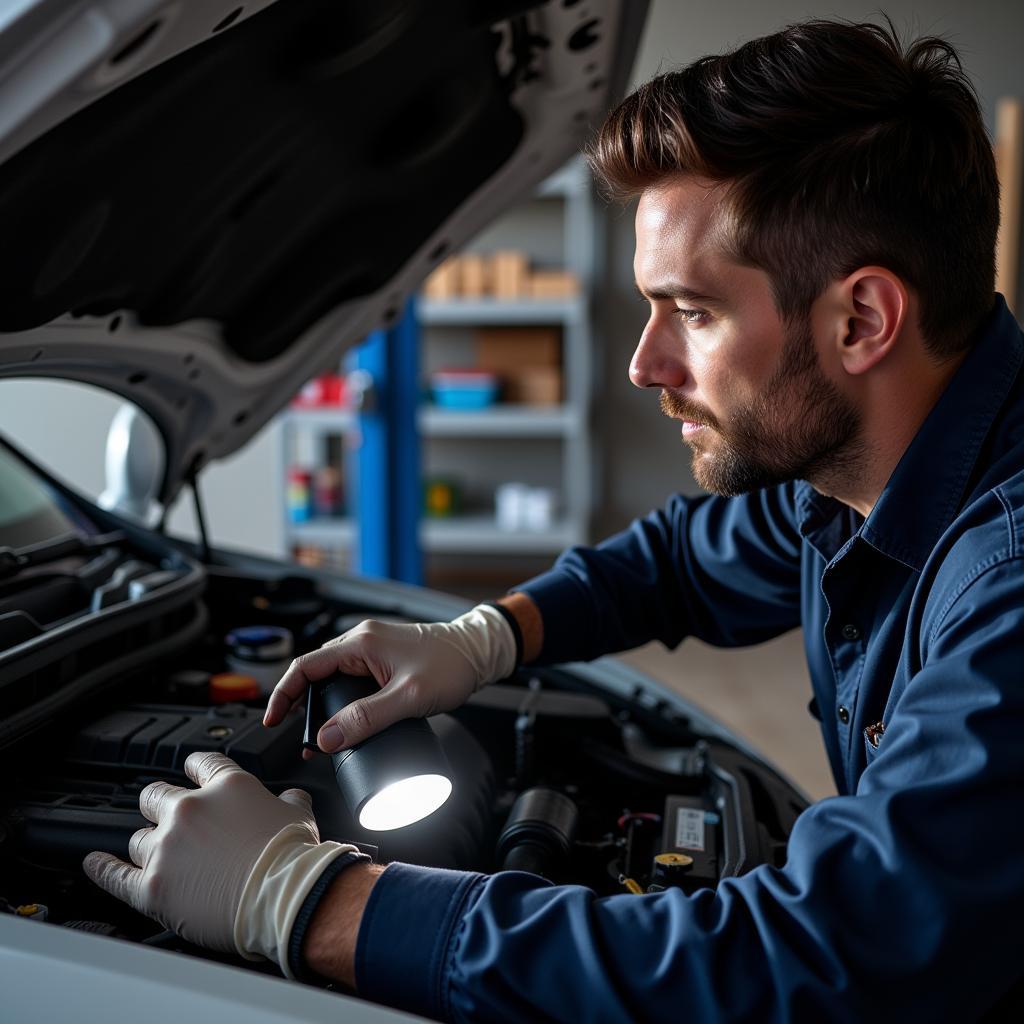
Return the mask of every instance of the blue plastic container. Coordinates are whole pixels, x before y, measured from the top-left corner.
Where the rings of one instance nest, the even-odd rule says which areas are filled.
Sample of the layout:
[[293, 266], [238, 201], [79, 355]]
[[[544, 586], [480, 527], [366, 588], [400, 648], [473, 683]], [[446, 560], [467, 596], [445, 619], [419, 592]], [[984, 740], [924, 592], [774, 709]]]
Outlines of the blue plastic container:
[[439, 371], [431, 376], [431, 390], [434, 403], [441, 408], [456, 410], [476, 410], [488, 407], [495, 402], [499, 389], [497, 377], [493, 374], [480, 371]]

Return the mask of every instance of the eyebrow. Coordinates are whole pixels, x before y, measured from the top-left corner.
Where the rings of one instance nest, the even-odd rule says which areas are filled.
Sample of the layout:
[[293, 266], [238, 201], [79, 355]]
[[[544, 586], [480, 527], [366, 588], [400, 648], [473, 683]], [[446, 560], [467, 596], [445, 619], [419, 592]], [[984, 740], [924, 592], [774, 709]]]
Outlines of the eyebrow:
[[720, 306], [722, 301], [715, 297], [691, 288], [680, 283], [668, 282], [660, 288], [645, 293], [636, 281], [634, 282], [637, 294], [643, 300], [682, 300], [705, 305]]

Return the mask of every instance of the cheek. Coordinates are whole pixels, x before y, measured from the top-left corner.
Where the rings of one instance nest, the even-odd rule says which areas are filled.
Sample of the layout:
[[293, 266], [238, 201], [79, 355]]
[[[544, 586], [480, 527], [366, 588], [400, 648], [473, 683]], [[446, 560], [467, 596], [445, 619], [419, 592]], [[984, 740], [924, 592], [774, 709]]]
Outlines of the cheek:
[[692, 337], [688, 349], [689, 362], [697, 392], [694, 397], [701, 401], [714, 413], [727, 413], [730, 409], [745, 402], [752, 393], [750, 357], [739, 339], [729, 335], [713, 333], [709, 330]]
[[714, 381], [721, 394], [730, 396], [734, 403], [747, 402], [762, 394], [778, 365], [782, 350], [782, 341], [763, 329], [752, 328], [747, 330], [738, 329], [715, 339], [709, 344], [702, 347], [701, 360], [709, 381]]

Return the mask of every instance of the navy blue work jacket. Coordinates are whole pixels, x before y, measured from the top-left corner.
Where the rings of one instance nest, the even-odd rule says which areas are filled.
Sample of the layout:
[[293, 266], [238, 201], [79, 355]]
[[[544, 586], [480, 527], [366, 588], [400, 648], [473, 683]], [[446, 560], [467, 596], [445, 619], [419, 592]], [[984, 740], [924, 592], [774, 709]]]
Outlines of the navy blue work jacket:
[[688, 897], [680, 891], [601, 897], [580, 886], [554, 886], [526, 873], [474, 874], [392, 865], [371, 893], [357, 942], [357, 987], [370, 997], [443, 1020], [612, 1022], [965, 1021], [985, 1016], [1024, 1020], [1016, 982], [1024, 975], [1024, 360], [1024, 337], [1000, 297], [980, 336], [906, 451], [867, 520], [800, 481], [733, 499], [680, 497], [595, 548], [572, 548], [547, 573], [522, 587], [542, 610], [546, 662], [591, 658], [658, 638], [671, 647], [690, 635], [723, 647], [757, 643], [802, 624], [822, 733], [839, 791], [797, 818], [783, 868], [764, 866]]

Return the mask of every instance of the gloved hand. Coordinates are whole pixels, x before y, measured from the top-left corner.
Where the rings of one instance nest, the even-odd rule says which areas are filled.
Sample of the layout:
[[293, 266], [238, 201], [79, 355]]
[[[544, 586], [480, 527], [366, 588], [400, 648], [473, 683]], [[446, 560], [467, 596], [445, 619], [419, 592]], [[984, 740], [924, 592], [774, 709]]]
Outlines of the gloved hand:
[[516, 667], [516, 640], [509, 623], [492, 605], [480, 605], [449, 623], [395, 624], [368, 620], [319, 649], [295, 660], [272, 692], [263, 723], [271, 727], [281, 721], [292, 706], [305, 697], [309, 684], [340, 671], [352, 675], [373, 677], [381, 691], [352, 703], [323, 725], [316, 740], [321, 749], [329, 753], [356, 744], [401, 719], [428, 716], [460, 706], [482, 685], [509, 676]]
[[201, 788], [191, 791], [163, 782], [152, 783], [140, 793], [140, 810], [155, 826], [136, 831], [129, 844], [130, 864], [104, 852], [91, 852], [82, 863], [87, 875], [102, 888], [191, 942], [215, 950], [236, 951], [246, 958], [276, 960], [287, 977], [294, 977], [287, 964], [288, 941], [295, 918], [307, 894], [330, 862], [357, 847], [320, 840], [308, 793], [293, 788], [275, 797], [255, 778], [222, 753], [194, 752], [185, 760], [184, 771]]

